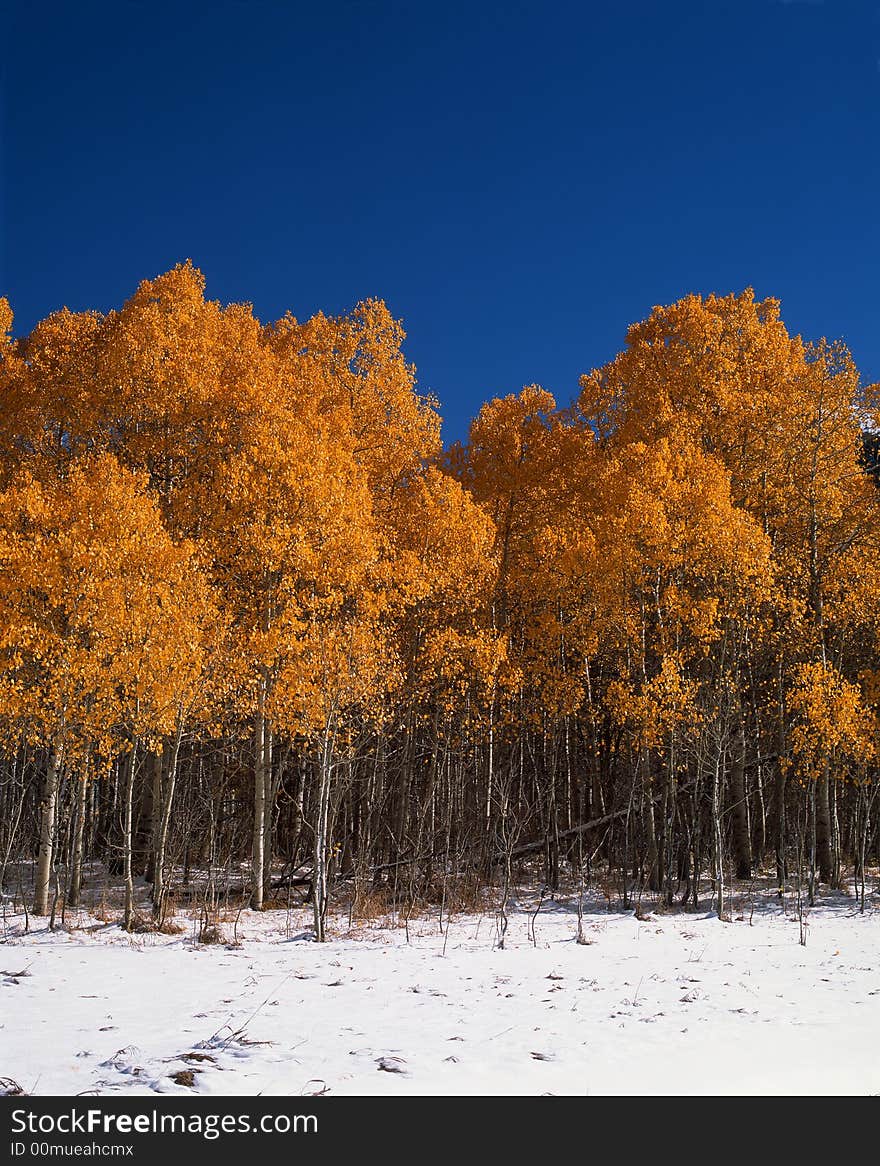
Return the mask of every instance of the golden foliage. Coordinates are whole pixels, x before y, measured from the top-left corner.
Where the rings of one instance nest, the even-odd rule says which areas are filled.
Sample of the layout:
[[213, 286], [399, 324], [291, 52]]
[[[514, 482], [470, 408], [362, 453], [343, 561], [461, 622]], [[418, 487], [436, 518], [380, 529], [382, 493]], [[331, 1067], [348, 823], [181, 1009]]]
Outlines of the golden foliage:
[[880, 502], [856, 454], [877, 393], [863, 388], [845, 347], [789, 336], [775, 300], [742, 295], [688, 296], [629, 328], [623, 353], [581, 379], [577, 408], [564, 410], [537, 384], [484, 405], [466, 442], [441, 455], [437, 403], [421, 394], [403, 352], [404, 329], [380, 300], [365, 300], [346, 315], [260, 324], [249, 305], [207, 301], [203, 275], [189, 262], [143, 284], [117, 312], [54, 312], [22, 339], [12, 340], [12, 310], [0, 299], [0, 368], [3, 512], [0, 522], [0, 712], [9, 731], [109, 748], [137, 737], [156, 743], [186, 717], [243, 733], [258, 713], [282, 736], [308, 738], [402, 714], [470, 725], [521, 718], [540, 725], [582, 714], [594, 726], [605, 717], [652, 749], [673, 732], [694, 732], [745, 684], [745, 661], [791, 676], [792, 747], [810, 769], [833, 753], [864, 758], [873, 728], [855, 677], [872, 671], [861, 643], [880, 630]]

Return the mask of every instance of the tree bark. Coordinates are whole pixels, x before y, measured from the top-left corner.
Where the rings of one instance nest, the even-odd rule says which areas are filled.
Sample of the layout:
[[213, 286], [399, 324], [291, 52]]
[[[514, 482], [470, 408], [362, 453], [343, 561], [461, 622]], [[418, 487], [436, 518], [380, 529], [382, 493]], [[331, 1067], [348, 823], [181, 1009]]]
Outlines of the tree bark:
[[124, 896], [124, 911], [123, 926], [125, 930], [130, 930], [134, 919], [134, 896], [132, 860], [133, 854], [133, 797], [136, 763], [137, 739], [132, 742], [130, 753], [127, 760], [123, 808], [124, 823], [123, 832], [123, 870], [125, 891]]
[[260, 696], [255, 724], [254, 741], [254, 807], [252, 845], [252, 891], [250, 905], [253, 910], [261, 911], [263, 907], [265, 879], [265, 836], [267, 767], [266, 762], [267, 730], [264, 708], [264, 691]]
[[71, 858], [71, 865], [67, 903], [71, 907], [79, 907], [81, 894], [84, 831], [86, 811], [87, 777], [77, 778], [76, 805], [76, 818]]
[[328, 901], [328, 890], [327, 881], [329, 845], [329, 812], [332, 766], [332, 733], [329, 723], [325, 730], [319, 772], [319, 783], [314, 834], [313, 867], [313, 881], [312, 894], [315, 935], [318, 942], [324, 942]]
[[58, 791], [63, 760], [63, 745], [56, 745], [52, 752], [43, 787], [41, 802], [40, 843], [35, 881], [33, 913], [42, 916], [47, 915], [49, 910], [49, 893], [54, 847], [54, 839]]
[[651, 793], [651, 772], [650, 753], [646, 748], [643, 752], [641, 764], [643, 781], [643, 827], [646, 839], [647, 852], [646, 859], [648, 888], [653, 892], [659, 892], [661, 888], [660, 865], [660, 848], [658, 844], [654, 806], [655, 799]]
[[744, 764], [745, 742], [742, 727], [738, 726], [733, 738], [730, 776], [731, 806], [733, 825], [733, 840], [736, 877], [744, 880], [752, 878], [752, 860], [745, 786]]
[[166, 745], [159, 756], [155, 760], [153, 778], [161, 805], [158, 828], [155, 836], [153, 850], [153, 886], [152, 895], [154, 915], [159, 916], [163, 914], [167, 895], [165, 872], [167, 845], [175, 787], [181, 734], [181, 730], [179, 726], [170, 748]]
[[713, 775], [712, 798], [713, 844], [713, 857], [716, 909], [719, 919], [724, 918], [725, 903], [723, 837], [721, 827], [720, 780], [721, 760], [720, 753], [716, 758]]
[[829, 782], [830, 762], [826, 760], [816, 784], [816, 814], [815, 818], [816, 834], [816, 850], [819, 881], [834, 888], [837, 884], [832, 854], [832, 837], [831, 814], [829, 794]]
[[150, 868], [153, 864], [153, 857], [155, 846], [156, 824], [156, 816], [158, 812], [158, 803], [155, 797], [156, 788], [155, 773], [157, 767], [161, 766], [161, 751], [152, 756], [151, 772], [143, 778], [139, 802], [139, 810], [133, 845], [133, 869], [135, 874], [151, 877]]

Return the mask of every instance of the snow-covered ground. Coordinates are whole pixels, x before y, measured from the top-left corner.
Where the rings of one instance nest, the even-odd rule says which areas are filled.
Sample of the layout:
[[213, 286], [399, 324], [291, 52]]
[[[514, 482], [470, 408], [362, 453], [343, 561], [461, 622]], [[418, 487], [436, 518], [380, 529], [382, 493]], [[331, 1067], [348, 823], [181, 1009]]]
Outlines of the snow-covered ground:
[[[829, 896], [809, 913], [805, 947], [791, 904], [784, 913], [769, 894], [755, 908], [734, 905], [731, 923], [703, 914], [657, 914], [647, 919], [589, 904], [584, 919], [585, 944], [577, 944], [573, 902], [543, 905], [532, 936], [530, 911], [514, 912], [503, 950], [498, 948], [495, 916], [457, 916], [440, 932], [436, 916], [411, 921], [409, 931], [378, 922], [349, 931], [347, 919], [336, 919], [328, 944], [310, 942], [307, 910], [242, 913], [237, 928], [240, 946], [198, 945], [193, 920], [182, 935], [130, 935], [83, 912], [67, 930], [49, 933], [43, 925], [22, 936], [21, 917], [6, 919], [5, 942], [0, 943], [0, 1073], [33, 1094], [134, 1093], [310, 1095], [315, 1094], [880, 1094], [880, 910], [874, 902], [862, 916], [853, 897]], [[232, 921], [221, 925], [231, 939]]]

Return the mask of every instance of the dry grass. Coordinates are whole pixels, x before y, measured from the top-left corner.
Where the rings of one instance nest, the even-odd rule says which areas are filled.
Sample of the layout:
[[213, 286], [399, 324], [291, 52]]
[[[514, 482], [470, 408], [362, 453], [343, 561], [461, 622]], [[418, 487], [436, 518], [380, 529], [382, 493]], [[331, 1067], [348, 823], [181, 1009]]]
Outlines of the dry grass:
[[436, 905], [443, 904], [445, 912], [460, 914], [479, 913], [487, 908], [489, 889], [474, 873], [447, 881], [444, 894], [435, 895], [433, 900]]
[[352, 919], [364, 923], [383, 919], [392, 914], [394, 909], [393, 897], [389, 888], [367, 886], [365, 887], [356, 887], [350, 906], [350, 914]]
[[229, 941], [223, 930], [217, 924], [209, 923], [200, 928], [198, 935], [198, 942], [203, 945], [225, 944]]
[[477, 875], [469, 874], [443, 880], [435, 880], [417, 892], [405, 884], [376, 886], [370, 885], [356, 886], [350, 904], [350, 915], [353, 922], [367, 923], [391, 919], [403, 926], [406, 918], [436, 910], [442, 907], [444, 914], [476, 913], [484, 910], [492, 889], [484, 884]]
[[184, 933], [186, 928], [172, 918], [163, 918], [157, 919], [140, 915], [135, 915], [129, 928], [130, 932], [136, 934], [151, 934], [178, 935]]

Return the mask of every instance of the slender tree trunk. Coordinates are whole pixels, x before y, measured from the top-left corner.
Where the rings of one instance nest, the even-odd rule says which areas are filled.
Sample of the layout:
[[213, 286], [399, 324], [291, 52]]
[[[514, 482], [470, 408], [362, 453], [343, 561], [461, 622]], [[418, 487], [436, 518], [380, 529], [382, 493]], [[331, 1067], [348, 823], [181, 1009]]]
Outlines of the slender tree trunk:
[[297, 782], [296, 793], [293, 803], [293, 821], [290, 829], [286, 859], [295, 863], [297, 855], [304, 819], [304, 804], [306, 781], [306, 768], [304, 760], [300, 760]]
[[41, 810], [40, 827], [40, 842], [35, 882], [33, 913], [42, 916], [47, 915], [49, 910], [49, 892], [52, 867], [58, 791], [63, 760], [63, 745], [57, 745], [53, 748], [44, 783], [40, 806]]
[[815, 802], [816, 853], [819, 881], [834, 888], [837, 884], [832, 856], [832, 836], [831, 813], [829, 793], [829, 780], [830, 762], [826, 759], [821, 773], [816, 783]]
[[146, 876], [149, 881], [152, 877], [151, 869], [156, 830], [156, 816], [158, 812], [158, 803], [155, 798], [155, 782], [154, 778], [155, 768], [161, 764], [161, 752], [153, 755], [152, 773], [146, 774], [142, 781], [139, 802], [139, 809], [133, 845], [133, 869], [135, 874]]
[[156, 761], [153, 777], [158, 789], [161, 808], [154, 845], [153, 864], [153, 884], [152, 895], [154, 915], [161, 916], [164, 912], [167, 895], [166, 876], [166, 854], [172, 807], [175, 791], [181, 734], [181, 726], [179, 725], [170, 749], [166, 746]]
[[264, 711], [265, 689], [260, 694], [258, 710], [255, 723], [254, 744], [254, 805], [252, 847], [252, 891], [250, 905], [253, 910], [258, 911], [262, 910], [264, 898], [265, 864], [266, 774], [266, 761], [267, 729]]
[[274, 817], [274, 808], [277, 800], [278, 786], [281, 774], [280, 769], [274, 762], [272, 731], [267, 722], [264, 732], [264, 775], [265, 799], [263, 821], [263, 901], [271, 897], [271, 886], [273, 853]]
[[830, 781], [830, 811], [831, 831], [832, 877], [831, 885], [836, 889], [841, 889], [842, 883], [842, 843], [840, 822], [838, 812], [838, 783], [833, 777]]
[[756, 778], [756, 787], [759, 815], [759, 827], [755, 847], [754, 861], [758, 868], [762, 867], [767, 847], [767, 811], [764, 787], [764, 771], [759, 757]]
[[124, 913], [123, 926], [125, 930], [131, 930], [134, 918], [134, 896], [132, 859], [133, 855], [133, 803], [134, 781], [136, 766], [137, 738], [132, 743], [126, 767], [123, 808], [124, 827], [123, 832], [123, 870], [125, 890], [124, 895]]
[[153, 885], [153, 902], [156, 903], [155, 885], [157, 874], [159, 848], [162, 829], [164, 807], [163, 796], [163, 775], [165, 751], [164, 747], [154, 755], [152, 770], [152, 805], [150, 849], [147, 876], [148, 881]]
[[777, 745], [777, 755], [775, 763], [774, 809], [775, 813], [775, 850], [777, 873], [777, 893], [781, 898], [784, 894], [786, 875], [786, 858], [785, 854], [786, 830], [785, 798], [786, 784], [785, 747], [785, 728], [782, 699], [782, 675], [780, 666], [778, 674], [779, 704], [776, 729]]
[[329, 721], [325, 730], [319, 770], [319, 787], [317, 793], [316, 817], [314, 833], [313, 868], [313, 880], [312, 893], [315, 935], [318, 942], [324, 942], [328, 901], [328, 858], [330, 842], [329, 835], [329, 811], [332, 769], [332, 731]]
[[818, 831], [817, 818], [817, 783], [815, 779], [810, 781], [808, 798], [810, 839], [809, 856], [808, 891], [809, 903], [810, 907], [815, 906], [817, 878]]
[[731, 805], [733, 824], [733, 839], [736, 877], [743, 880], [751, 878], [752, 862], [744, 770], [745, 756], [745, 743], [742, 728], [738, 726], [733, 737], [730, 775]]
[[725, 903], [723, 839], [721, 824], [721, 750], [717, 752], [713, 776], [712, 801], [714, 878], [715, 886], [716, 908], [719, 919], [724, 918]]
[[71, 859], [71, 865], [67, 903], [71, 907], [79, 907], [81, 894], [84, 832], [86, 811], [87, 777], [77, 778], [76, 803], [76, 816]]
[[676, 742], [674, 732], [671, 736], [667, 757], [666, 771], [664, 777], [663, 816], [663, 867], [664, 901], [668, 907], [673, 907], [675, 890], [674, 877], [674, 861], [675, 851], [674, 824], [677, 814]]
[[643, 781], [642, 791], [644, 808], [643, 825], [647, 848], [647, 880], [649, 889], [654, 892], [661, 890], [660, 859], [656, 827], [656, 819], [652, 795], [650, 752], [644, 748], [641, 762]]

